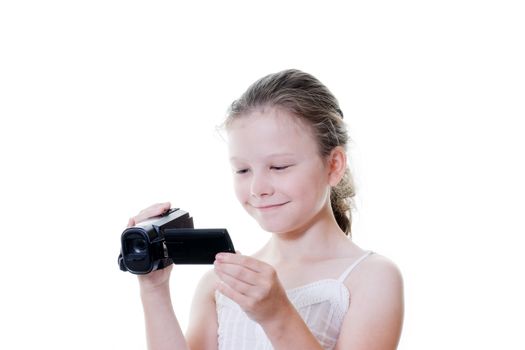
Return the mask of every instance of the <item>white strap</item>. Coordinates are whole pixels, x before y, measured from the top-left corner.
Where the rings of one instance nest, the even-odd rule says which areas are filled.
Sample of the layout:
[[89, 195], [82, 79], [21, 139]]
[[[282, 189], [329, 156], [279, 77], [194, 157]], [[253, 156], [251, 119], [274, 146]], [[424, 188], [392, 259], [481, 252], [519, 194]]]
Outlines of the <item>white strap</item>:
[[367, 251], [364, 255], [359, 258], [348, 268], [342, 273], [338, 280], [341, 282], [345, 282], [344, 281], [355, 267], [361, 262], [373, 253], [373, 251]]

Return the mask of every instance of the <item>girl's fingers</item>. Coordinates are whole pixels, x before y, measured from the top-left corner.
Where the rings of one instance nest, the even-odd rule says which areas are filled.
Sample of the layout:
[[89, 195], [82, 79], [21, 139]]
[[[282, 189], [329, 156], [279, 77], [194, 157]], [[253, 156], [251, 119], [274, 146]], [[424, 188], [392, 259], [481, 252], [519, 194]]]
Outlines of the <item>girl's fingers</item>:
[[233, 288], [225, 282], [223, 281], [222, 281], [218, 283], [217, 290], [221, 293], [235, 302], [244, 309], [245, 305], [249, 304], [250, 298], [241, 293]]
[[254, 286], [245, 282], [235, 278], [219, 270], [216, 270], [217, 273], [221, 281], [222, 282], [226, 284], [232, 289], [243, 295], [248, 295], [250, 294], [250, 290]]
[[134, 224], [136, 224], [146, 220], [153, 217], [158, 216], [164, 213], [168, 210], [170, 209], [171, 205], [169, 202], [163, 202], [165, 203], [161, 203], [155, 204], [143, 210], [133, 218], [134, 220]]
[[220, 253], [216, 255], [216, 260], [220, 263], [222, 263], [242, 266], [256, 272], [261, 272], [265, 270], [267, 265], [261, 261], [251, 257], [243, 255], [238, 254], [226, 253]]
[[250, 269], [244, 267], [240, 265], [232, 264], [216, 261], [215, 266], [216, 271], [222, 274], [222, 275], [226, 275], [232, 278], [240, 281], [251, 286], [256, 285], [259, 278], [258, 273]]

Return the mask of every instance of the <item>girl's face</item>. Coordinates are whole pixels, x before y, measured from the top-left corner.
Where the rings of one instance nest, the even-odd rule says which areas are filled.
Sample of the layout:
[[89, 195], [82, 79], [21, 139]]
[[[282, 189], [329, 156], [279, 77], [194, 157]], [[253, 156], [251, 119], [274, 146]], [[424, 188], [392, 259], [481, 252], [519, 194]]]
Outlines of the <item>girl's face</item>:
[[330, 208], [329, 198], [330, 188], [328, 170], [319, 154], [317, 145], [311, 130], [303, 121], [283, 109], [268, 107], [264, 107], [237, 119], [228, 127], [229, 149], [231, 163], [234, 174], [234, 185], [236, 196], [245, 209], [265, 230], [276, 233], [283, 233], [306, 229], [317, 216], [324, 212], [322, 209]]

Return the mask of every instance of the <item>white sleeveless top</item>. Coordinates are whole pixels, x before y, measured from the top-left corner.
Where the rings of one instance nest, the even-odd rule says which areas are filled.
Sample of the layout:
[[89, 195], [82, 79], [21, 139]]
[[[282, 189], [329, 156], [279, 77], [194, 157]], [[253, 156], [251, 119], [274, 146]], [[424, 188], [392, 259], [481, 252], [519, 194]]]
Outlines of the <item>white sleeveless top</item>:
[[[344, 318], [350, 303], [350, 293], [344, 282], [352, 270], [362, 261], [374, 252], [368, 251], [344, 271], [338, 279], [324, 279], [295, 288], [286, 290], [288, 297], [312, 333], [324, 349], [333, 349], [336, 344]], [[215, 295], [218, 320], [218, 350], [269, 350], [273, 348], [262, 327], [246, 315], [239, 305], [232, 300], [217, 291]]]

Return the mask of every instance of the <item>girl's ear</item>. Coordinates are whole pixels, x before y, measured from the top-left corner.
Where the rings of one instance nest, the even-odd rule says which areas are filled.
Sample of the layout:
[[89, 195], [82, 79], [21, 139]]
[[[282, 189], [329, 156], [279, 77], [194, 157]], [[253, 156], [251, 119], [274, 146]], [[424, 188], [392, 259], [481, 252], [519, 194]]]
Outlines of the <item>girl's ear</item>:
[[333, 149], [328, 157], [328, 169], [329, 183], [333, 188], [338, 184], [344, 175], [347, 167], [346, 162], [346, 152], [342, 146], [338, 146]]

